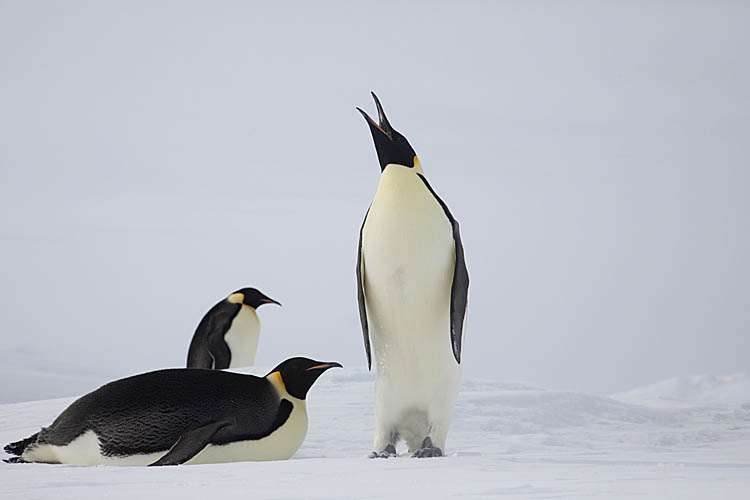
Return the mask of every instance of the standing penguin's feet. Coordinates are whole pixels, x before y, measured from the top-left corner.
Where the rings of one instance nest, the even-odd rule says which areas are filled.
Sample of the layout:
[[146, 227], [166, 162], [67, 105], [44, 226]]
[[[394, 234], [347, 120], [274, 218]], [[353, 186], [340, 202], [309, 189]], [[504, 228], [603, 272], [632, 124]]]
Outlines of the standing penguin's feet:
[[380, 452], [376, 452], [374, 451], [369, 454], [369, 458], [388, 458], [397, 456], [396, 448], [393, 444], [389, 444]]
[[430, 437], [428, 435], [424, 440], [420, 448], [413, 453], [412, 457], [422, 458], [431, 457], [440, 457], [444, 455], [441, 449], [437, 447], [434, 447]]

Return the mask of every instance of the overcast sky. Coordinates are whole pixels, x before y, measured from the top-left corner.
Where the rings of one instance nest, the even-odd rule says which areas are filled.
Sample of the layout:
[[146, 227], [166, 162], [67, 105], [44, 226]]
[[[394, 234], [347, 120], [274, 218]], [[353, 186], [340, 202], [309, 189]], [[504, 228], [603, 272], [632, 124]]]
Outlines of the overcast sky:
[[183, 366], [193, 329], [208, 308], [234, 289], [254, 285], [285, 306], [262, 306], [258, 365], [272, 365], [294, 354], [366, 366], [357, 312], [354, 268], [359, 228], [381, 173], [368, 128], [354, 106], [375, 111], [368, 91], [377, 91], [394, 126], [411, 140], [431, 183], [459, 220], [472, 284], [464, 356], [465, 376], [524, 381], [555, 389], [608, 393], [678, 375], [740, 372], [750, 367], [750, 201], [750, 8], [746, 2], [631, 2], [357, 3], [1, 1], [0, 6], [0, 352], [4, 382], [0, 400], [73, 395], [94, 388], [72, 382], [89, 374], [104, 380], [167, 366]]

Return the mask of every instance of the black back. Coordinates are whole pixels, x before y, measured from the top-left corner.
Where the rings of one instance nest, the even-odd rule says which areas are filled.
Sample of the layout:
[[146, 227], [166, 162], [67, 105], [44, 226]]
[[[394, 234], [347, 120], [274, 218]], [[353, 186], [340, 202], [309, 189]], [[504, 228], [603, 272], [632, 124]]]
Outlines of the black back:
[[230, 302], [225, 299], [213, 306], [201, 320], [192, 339], [188, 352], [187, 363], [187, 368], [228, 369], [231, 359], [231, 352], [223, 337], [231, 326], [233, 320], [241, 308], [243, 304]]
[[151, 372], [111, 382], [75, 401], [47, 428], [42, 429], [37, 440], [37, 444], [65, 445], [88, 430], [93, 430], [100, 437], [102, 453], [109, 456], [123, 456], [164, 451], [172, 447], [181, 436], [197, 428], [220, 421], [229, 422], [210, 438], [209, 444], [224, 444], [240, 440], [259, 439], [268, 435], [285, 422], [292, 408], [291, 402], [281, 399], [271, 383], [265, 378], [220, 371], [196, 369], [171, 369]]

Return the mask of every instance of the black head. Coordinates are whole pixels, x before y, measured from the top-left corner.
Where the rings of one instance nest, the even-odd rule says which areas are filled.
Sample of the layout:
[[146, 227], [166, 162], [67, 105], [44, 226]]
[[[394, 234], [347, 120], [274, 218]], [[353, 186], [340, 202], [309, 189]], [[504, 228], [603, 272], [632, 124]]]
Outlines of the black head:
[[288, 393], [293, 397], [304, 400], [309, 390], [321, 374], [331, 367], [342, 367], [342, 365], [336, 362], [323, 362], [301, 357], [295, 357], [286, 360], [273, 369], [267, 376], [270, 377], [276, 372], [280, 374], [282, 383], [284, 384]]
[[361, 109], [356, 108], [365, 118], [371, 130], [382, 172], [388, 164], [397, 164], [412, 168], [418, 165], [419, 161], [415, 152], [404, 136], [394, 129], [390, 124], [376, 95], [371, 92], [376, 104], [379, 120], [379, 125]]
[[261, 305], [271, 303], [281, 306], [279, 302], [270, 298], [255, 288], [243, 288], [231, 294], [228, 298], [229, 302], [241, 303], [257, 309]]

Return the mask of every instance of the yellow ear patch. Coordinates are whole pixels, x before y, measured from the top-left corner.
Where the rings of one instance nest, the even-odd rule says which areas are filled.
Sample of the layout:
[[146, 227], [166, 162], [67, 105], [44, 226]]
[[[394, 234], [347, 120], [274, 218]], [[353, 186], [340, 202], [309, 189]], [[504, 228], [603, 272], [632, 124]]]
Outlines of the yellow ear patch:
[[415, 171], [424, 174], [421, 164], [420, 160], [419, 160], [417, 155], [415, 155], [413, 161], [414, 165], [413, 166]]
[[285, 383], [281, 374], [279, 371], [275, 371], [270, 374], [267, 377], [271, 383], [275, 386], [280, 393], [288, 393]]
[[244, 295], [245, 294], [237, 292], [239, 293], [234, 293], [229, 296], [228, 296], [226, 300], [231, 303], [239, 304], [243, 303], [244, 299]]

